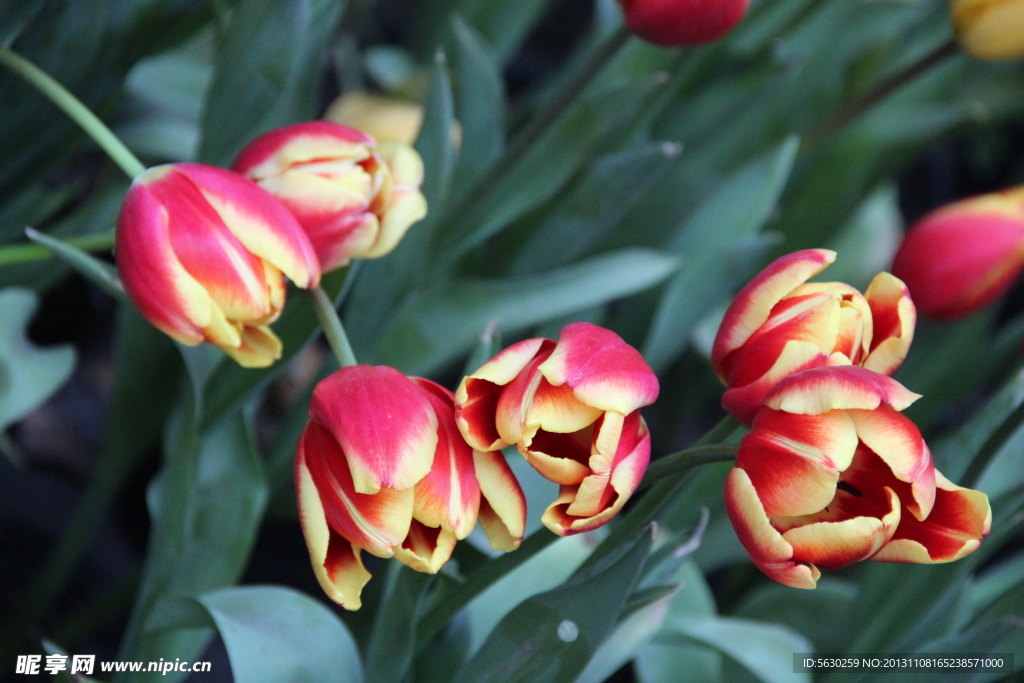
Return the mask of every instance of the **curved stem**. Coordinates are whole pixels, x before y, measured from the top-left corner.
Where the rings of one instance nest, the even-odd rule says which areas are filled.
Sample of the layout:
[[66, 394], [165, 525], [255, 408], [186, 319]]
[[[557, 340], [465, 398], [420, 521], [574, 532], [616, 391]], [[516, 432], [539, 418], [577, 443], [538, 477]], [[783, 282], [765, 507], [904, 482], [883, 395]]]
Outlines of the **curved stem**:
[[0, 64], [25, 80], [54, 103], [82, 128], [111, 158], [132, 180], [145, 171], [145, 167], [102, 121], [68, 90], [58, 82], [29, 61], [4, 46], [0, 45]]
[[[53, 251], [36, 244], [19, 244], [4, 247], [0, 247], [0, 267], [45, 260], [54, 257]], [[60, 241], [77, 249], [88, 252], [99, 252], [108, 251], [113, 248], [115, 237], [113, 230], [106, 232], [67, 238]]]
[[809, 147], [826, 139], [875, 106], [896, 91], [959, 53], [959, 46], [955, 39], [951, 40], [901, 70], [878, 83], [860, 96], [848, 103], [832, 116], [814, 129], [804, 137], [805, 145]]
[[340, 319], [330, 298], [322, 288], [318, 286], [304, 291], [309, 299], [331, 349], [341, 367], [353, 366], [358, 364]]
[[687, 471], [699, 465], [734, 460], [738, 449], [738, 444], [710, 444], [712, 445], [697, 446], [663, 457], [650, 464], [639, 488], [651, 486], [665, 477]]

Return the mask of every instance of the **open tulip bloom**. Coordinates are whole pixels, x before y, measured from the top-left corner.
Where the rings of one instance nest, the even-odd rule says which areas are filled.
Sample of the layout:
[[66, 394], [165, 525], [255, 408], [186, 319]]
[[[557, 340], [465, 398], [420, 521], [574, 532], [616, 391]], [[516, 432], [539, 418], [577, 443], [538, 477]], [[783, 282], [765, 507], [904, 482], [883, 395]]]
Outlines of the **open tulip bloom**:
[[310, 406], [310, 418], [297, 446], [295, 480], [301, 524], [317, 580], [330, 598], [349, 610], [361, 607], [360, 593], [370, 577], [361, 560], [361, 550], [383, 558], [393, 557], [419, 572], [436, 573], [452, 554], [456, 541], [466, 538], [479, 520], [494, 549], [506, 551], [517, 549], [525, 531], [525, 498], [502, 454], [474, 451], [462, 438], [456, 425], [451, 392], [428, 380], [407, 377], [392, 368], [360, 365], [341, 369], [317, 385]]
[[510, 346], [461, 382], [455, 396], [457, 422], [467, 442], [478, 451], [495, 451], [513, 445], [540, 474], [561, 486], [560, 494], [543, 515], [542, 522], [560, 536], [596, 529], [615, 516], [639, 485], [650, 459], [650, 436], [638, 409], [655, 401], [659, 390], [657, 378], [638, 352], [609, 330], [587, 323], [574, 323], [562, 329], [558, 343], [542, 338], [529, 339]]
[[204, 340], [216, 345], [244, 367], [267, 367], [281, 356], [281, 342], [268, 326], [281, 314], [285, 301], [284, 275], [301, 288], [317, 286], [321, 271], [311, 244], [294, 218], [277, 200], [243, 177], [225, 170], [200, 164], [185, 163], [153, 167], [135, 179], [122, 206], [116, 233], [117, 269], [127, 295], [149, 322], [182, 344], [195, 345]]
[[386, 255], [395, 248], [410, 227], [426, 215], [426, 202], [420, 190], [424, 172], [422, 160], [413, 148], [394, 140], [377, 141], [364, 132], [329, 121], [311, 121], [278, 128], [255, 139], [240, 153], [233, 166], [235, 171], [251, 179], [280, 200], [296, 217], [312, 243], [324, 272], [344, 266], [354, 258], [372, 259]]
[[915, 424], [900, 413], [918, 397], [891, 378], [854, 366], [814, 368], [782, 380], [770, 393], [740, 446], [735, 467], [728, 476], [725, 492], [726, 510], [739, 538], [757, 567], [774, 580], [798, 588], [815, 588], [821, 569], [837, 569], [862, 560], [917, 563], [951, 562], [974, 552], [990, 529], [991, 511], [986, 494], [954, 485], [934, 468], [929, 450]]
[[728, 387], [722, 399], [723, 406], [743, 424], [749, 425], [773, 387], [784, 378], [810, 368], [850, 364], [888, 375], [900, 366], [910, 347], [916, 320], [916, 311], [907, 289], [901, 281], [887, 273], [877, 274], [864, 295], [848, 284], [833, 282], [806, 282], [835, 261], [835, 252], [823, 249], [811, 249], [788, 254], [771, 263], [738, 293], [724, 316], [713, 346], [712, 362], [719, 377]]

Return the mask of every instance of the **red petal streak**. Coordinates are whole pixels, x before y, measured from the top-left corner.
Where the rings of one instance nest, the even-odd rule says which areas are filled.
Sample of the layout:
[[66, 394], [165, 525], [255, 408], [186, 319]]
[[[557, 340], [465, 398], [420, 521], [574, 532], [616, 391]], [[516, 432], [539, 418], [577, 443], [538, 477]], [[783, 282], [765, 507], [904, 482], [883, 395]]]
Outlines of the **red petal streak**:
[[901, 365], [909, 350], [913, 338], [916, 322], [916, 308], [904, 283], [888, 273], [880, 273], [873, 280], [867, 291], [866, 295], [871, 308], [875, 329], [868, 357], [862, 362], [865, 368], [883, 374], [890, 375]]
[[750, 555], [755, 565], [769, 577], [783, 584], [798, 588], [814, 589], [820, 573], [814, 566], [793, 561], [793, 548], [776, 529], [772, 527], [750, 479], [745, 471], [738, 467], [732, 469], [726, 481], [725, 494], [725, 508], [739, 540]]
[[770, 264], [739, 292], [727, 310], [716, 337], [712, 352], [712, 362], [719, 377], [724, 381], [725, 371], [723, 366], [726, 356], [743, 345], [768, 319], [774, 306], [794, 289], [821, 271], [835, 260], [835, 252], [822, 249], [810, 249], [792, 253], [778, 259]]
[[659, 390], [657, 378], [638, 351], [626, 343], [614, 332], [589, 323], [569, 324], [563, 328], [554, 351], [539, 370], [552, 385], [568, 385], [582, 403], [604, 411], [614, 411], [625, 415], [656, 400]]
[[393, 547], [399, 545], [408, 533], [413, 513], [413, 493], [412, 489], [399, 492], [385, 488], [371, 495], [357, 493], [354, 489], [344, 453], [329, 431], [310, 420], [302, 436], [306, 465], [316, 486], [328, 525], [355, 545], [381, 557], [390, 557], [393, 553]]
[[889, 377], [855, 366], [834, 366], [807, 370], [783, 379], [768, 394], [764, 402], [767, 407], [792, 413], [815, 415], [837, 409], [852, 409], [873, 410], [883, 403], [887, 403], [897, 410], [903, 410], [920, 397]]
[[438, 421], [429, 401], [408, 377], [389, 367], [360, 365], [341, 369], [319, 383], [314, 391], [310, 407], [310, 416], [333, 434], [344, 450], [357, 492], [371, 494], [383, 487], [404, 490], [412, 487], [429, 472], [437, 445]]

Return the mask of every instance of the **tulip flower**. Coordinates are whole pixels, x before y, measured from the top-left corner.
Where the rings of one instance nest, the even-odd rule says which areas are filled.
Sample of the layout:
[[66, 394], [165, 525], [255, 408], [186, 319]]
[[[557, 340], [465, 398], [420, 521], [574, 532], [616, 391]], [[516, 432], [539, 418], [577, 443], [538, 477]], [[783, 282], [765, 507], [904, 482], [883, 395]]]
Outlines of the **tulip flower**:
[[942, 563], [957, 560], [975, 551], [989, 531], [992, 513], [984, 493], [953, 485], [934, 468], [930, 452], [915, 424], [899, 412], [919, 398], [891, 378], [854, 366], [815, 368], [786, 378], [770, 392], [748, 435], [741, 441], [735, 468], [728, 474], [725, 492], [726, 511], [739, 538], [757, 567], [775, 581], [798, 588], [815, 588], [821, 569], [834, 570], [862, 560], [919, 563]]
[[719, 39], [739, 22], [747, 11], [749, 0], [618, 0], [624, 11], [626, 26], [643, 39], [664, 46], [698, 45]]
[[881, 273], [875, 277], [864, 295], [849, 285], [841, 283], [807, 283], [808, 279], [819, 273], [835, 260], [835, 252], [823, 249], [810, 249], [783, 256], [770, 264], [739, 292], [725, 314], [713, 346], [712, 362], [718, 376], [728, 387], [722, 399], [723, 406], [743, 424], [749, 425], [759, 410], [766, 395], [783, 378], [803, 370], [830, 365], [856, 365], [887, 375], [892, 374], [905, 358], [913, 337], [917, 314], [904, 283], [888, 273]]
[[322, 381], [313, 392], [307, 423], [296, 451], [295, 478], [300, 521], [317, 580], [330, 598], [348, 610], [361, 607], [361, 591], [371, 576], [362, 563], [361, 551], [383, 558], [393, 557], [418, 571], [435, 574], [451, 555], [457, 540], [466, 538], [479, 520], [494, 549], [509, 551], [518, 547], [525, 530], [525, 497], [501, 453], [474, 452], [462, 438], [455, 423], [452, 393], [432, 382], [406, 376], [389, 367], [355, 366], [341, 369]]
[[951, 0], [951, 19], [959, 41], [965, 50], [974, 57], [984, 60], [1009, 60], [1024, 57], [1024, 3], [1020, 0]]
[[657, 378], [638, 352], [613, 332], [588, 323], [573, 323], [562, 329], [558, 343], [542, 338], [527, 339], [507, 348], [462, 381], [455, 395], [457, 423], [467, 442], [478, 451], [492, 452], [513, 445], [542, 476], [560, 485], [560, 495], [546, 510], [541, 521], [554, 532], [564, 536], [595, 529], [615, 516], [639, 485], [650, 459], [650, 437], [638, 409], [655, 401], [659, 390]]
[[117, 269], [128, 296], [147, 320], [180, 343], [192, 346], [204, 341], [215, 344], [244, 367], [265, 367], [281, 356], [282, 344], [268, 326], [280, 315], [285, 301], [284, 275], [302, 288], [317, 286], [321, 272], [313, 248], [293, 216], [274, 198], [243, 177], [225, 170], [199, 164], [184, 163], [154, 167], [135, 179], [123, 203], [116, 230]]
[[1024, 268], [1024, 187], [963, 200], [943, 207], [923, 217], [908, 232], [893, 261], [893, 272], [907, 283], [919, 310], [924, 314], [941, 319], [952, 319], [978, 311], [1005, 293]]
[[358, 130], [327, 121], [315, 121], [286, 126], [271, 131], [255, 139], [240, 153], [232, 169], [251, 179], [280, 200], [296, 217], [312, 243], [324, 272], [344, 266], [354, 258], [372, 259], [386, 255], [394, 249], [411, 226], [426, 215], [426, 202], [420, 191], [424, 172], [421, 158], [412, 147], [393, 141], [376, 142], [371, 136]]
[[414, 143], [421, 127], [424, 116], [423, 107], [419, 103], [364, 91], [352, 91], [339, 96], [328, 108], [324, 116], [326, 120], [365, 132], [378, 141], [390, 140], [409, 145]]

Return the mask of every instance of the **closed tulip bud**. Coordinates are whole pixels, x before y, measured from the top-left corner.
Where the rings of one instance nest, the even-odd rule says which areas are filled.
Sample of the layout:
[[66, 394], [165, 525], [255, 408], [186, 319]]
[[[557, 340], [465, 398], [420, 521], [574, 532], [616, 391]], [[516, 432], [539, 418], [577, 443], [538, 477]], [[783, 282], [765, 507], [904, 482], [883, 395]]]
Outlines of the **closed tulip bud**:
[[117, 269], [127, 294], [147, 320], [174, 339], [189, 346], [205, 341], [216, 345], [246, 368], [270, 366], [281, 354], [281, 342], [268, 326], [280, 315], [285, 301], [284, 275], [302, 288], [317, 286], [321, 273], [313, 248], [295, 219], [278, 201], [245, 178], [225, 170], [199, 164], [186, 163], [153, 167], [135, 179], [123, 204], [116, 228]]
[[798, 588], [815, 588], [821, 569], [833, 570], [864, 560], [931, 564], [949, 562], [974, 552], [988, 533], [992, 514], [985, 494], [953, 485], [934, 468], [930, 452], [915, 424], [899, 412], [919, 397], [894, 380], [862, 368], [847, 366], [812, 369], [785, 379], [770, 392], [748, 435], [741, 442], [735, 467], [728, 476], [725, 493], [726, 510], [738, 537], [756, 565], [773, 580]]
[[958, 38], [964, 49], [975, 58], [986, 60], [1009, 60], [1024, 57], [1024, 3], [1020, 0], [951, 0], [951, 19]]
[[923, 314], [942, 319], [953, 319], [978, 311], [1005, 293], [1024, 268], [1024, 187], [1011, 191], [989, 194], [953, 203], [926, 215], [909, 230], [893, 261], [893, 272], [906, 282], [918, 308]]
[[415, 102], [364, 91], [352, 91], [339, 96], [329, 107], [324, 116], [326, 120], [362, 131], [380, 141], [391, 140], [411, 146], [416, 140], [424, 118], [423, 106]]
[[379, 557], [393, 557], [418, 571], [435, 574], [450, 557], [457, 541], [466, 538], [479, 520], [494, 549], [509, 551], [518, 547], [525, 530], [526, 501], [516, 479], [500, 453], [476, 453], [463, 440], [456, 425], [452, 393], [428, 380], [410, 378], [389, 367], [355, 366], [341, 369], [317, 385], [310, 404], [310, 416], [296, 451], [295, 478], [300, 520], [316, 577], [328, 597], [349, 610], [361, 607], [361, 591], [370, 577], [360, 558], [363, 550]]
[[639, 353], [612, 332], [588, 323], [574, 323], [562, 329], [558, 343], [542, 338], [525, 340], [507, 348], [463, 381], [455, 394], [457, 422], [467, 442], [478, 451], [490, 452], [513, 445], [542, 476], [560, 485], [560, 494], [541, 518], [550, 530], [562, 536], [596, 529], [616, 515], [640, 483], [650, 459], [650, 437], [638, 409], [653, 402], [659, 393], [658, 380]]
[[728, 387], [722, 399], [723, 406], [743, 424], [749, 425], [759, 411], [768, 392], [782, 379], [803, 370], [830, 365], [856, 365], [887, 375], [895, 371], [905, 358], [913, 337], [916, 313], [905, 284], [886, 272], [875, 277], [864, 295], [851, 286], [841, 283], [810, 283], [806, 281], [835, 261], [835, 251], [811, 248], [784, 256], [770, 264], [738, 293], [725, 314], [713, 346], [712, 362], [719, 377]]
[[283, 203], [296, 217], [312, 243], [324, 272], [344, 266], [354, 258], [372, 259], [384, 256], [394, 249], [410, 227], [426, 215], [426, 202], [420, 190], [423, 179], [423, 163], [417, 152], [406, 144], [386, 140], [378, 143], [369, 135], [358, 130], [327, 121], [315, 121], [286, 126], [266, 133], [249, 144], [236, 159], [233, 170], [253, 180]]
[[747, 11], [749, 0], [618, 0], [624, 11], [626, 27], [647, 41], [666, 46], [698, 45], [719, 39], [739, 22]]

